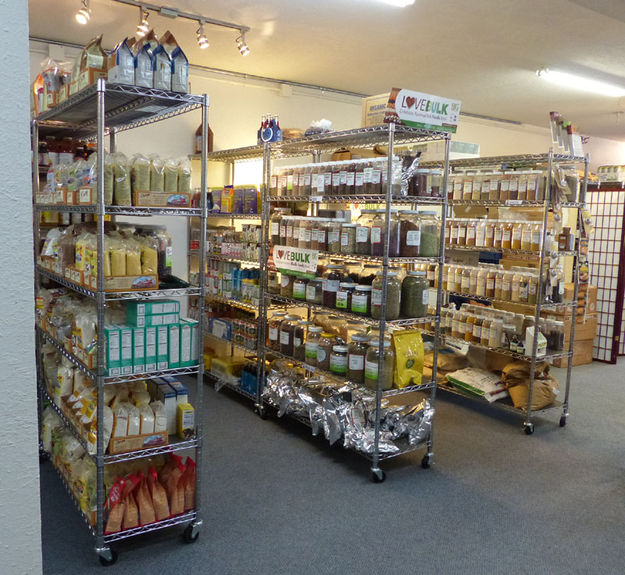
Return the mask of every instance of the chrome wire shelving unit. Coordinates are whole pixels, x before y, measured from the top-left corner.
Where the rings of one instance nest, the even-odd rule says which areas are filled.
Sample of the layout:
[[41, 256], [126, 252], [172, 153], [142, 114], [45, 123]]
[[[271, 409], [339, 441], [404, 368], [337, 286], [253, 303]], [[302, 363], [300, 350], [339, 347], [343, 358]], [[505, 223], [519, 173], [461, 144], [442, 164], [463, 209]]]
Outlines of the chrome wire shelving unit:
[[[536, 251], [512, 250], [485, 247], [446, 245], [447, 253], [460, 252], [497, 252], [520, 259], [528, 259], [537, 262], [538, 275], [537, 304], [531, 304], [512, 301], [504, 301], [477, 295], [444, 290], [445, 301], [454, 296], [507, 308], [531, 309], [536, 326], [543, 311], [563, 311], [570, 320], [571, 325], [568, 335], [568, 348], [563, 351], [547, 350], [545, 356], [537, 357], [538, 329], [534, 330], [534, 335], [531, 355], [521, 354], [500, 348], [494, 348], [444, 335], [440, 338], [441, 345], [445, 343], [457, 349], [480, 349], [517, 360], [529, 362], [529, 391], [526, 407], [514, 407], [509, 400], [500, 400], [489, 403], [484, 399], [467, 393], [449, 384], [439, 382], [438, 387], [446, 392], [519, 415], [523, 418], [523, 430], [530, 436], [534, 431], [533, 414], [561, 409], [560, 426], [565, 427], [569, 414], [569, 403], [579, 281], [580, 244], [582, 225], [582, 210], [586, 193], [588, 182], [589, 158], [555, 153], [551, 150], [545, 154], [501, 156], [454, 160], [449, 163], [452, 173], [456, 170], [477, 170], [481, 168], [501, 170], [530, 169], [546, 171], [544, 200], [509, 199], [501, 200], [473, 200], [448, 198], [448, 219], [453, 217], [455, 208], [462, 206], [478, 206], [484, 208], [534, 208], [541, 218], [531, 222], [540, 224], [540, 249]], [[577, 210], [575, 239], [576, 243], [575, 250], [560, 250], [557, 255], [574, 257], [573, 274], [574, 291], [572, 302], [544, 302], [542, 296], [545, 284], [546, 264], [552, 254], [547, 252], [550, 213], [564, 208]], [[540, 361], [552, 362], [559, 359], [567, 359], [564, 399], [541, 409], [533, 410], [532, 405], [534, 390], [536, 366]], [[583, 165], [584, 176], [579, 185], [579, 197], [571, 201], [560, 201], [551, 195], [554, 184], [554, 170], [556, 166], [578, 168]]]
[[[185, 541], [196, 541], [201, 524], [203, 376], [203, 355], [199, 353], [199, 364], [194, 366], [112, 377], [106, 376], [104, 344], [98, 345], [94, 366], [88, 366], [71, 352], [63, 343], [36, 325], [38, 386], [40, 415], [44, 400], [50, 403], [65, 425], [86, 448], [86, 443], [80, 432], [47, 393], [40, 348], [44, 342], [50, 343], [77, 368], [95, 382], [97, 390], [97, 444], [95, 452], [90, 454], [96, 465], [96, 508], [92, 518], [82, 515], [95, 539], [95, 550], [103, 566], [116, 562], [117, 554], [110, 543], [177, 525], [186, 525]], [[97, 142], [97, 197], [92, 205], [69, 205], [38, 203], [40, 168], [33, 163], [33, 223], [35, 267], [35, 291], [39, 288], [42, 280], [52, 281], [80, 295], [95, 300], [97, 307], [97, 326], [104, 326], [106, 302], [193, 296], [200, 296], [202, 307], [206, 293], [203, 274], [199, 277], [198, 285], [187, 288], [116, 292], [105, 292], [104, 276], [98, 273], [96, 288], [80, 285], [37, 264], [39, 244], [39, 214], [44, 211], [51, 211], [90, 214], [97, 216], [97, 270], [104, 270], [104, 236], [105, 216], [179, 216], [198, 219], [202, 230], [206, 230], [206, 137], [202, 138], [203, 143], [200, 206], [195, 208], [165, 207], [111, 206], [104, 203], [104, 159], [105, 137], [110, 136], [110, 152], [116, 151], [116, 137], [118, 133], [171, 118], [195, 110], [201, 111], [203, 132], [207, 133], [209, 100], [207, 95], [193, 95], [100, 81], [70, 97], [65, 102], [32, 120], [32, 142], [35, 158], [40, 138], [49, 136]], [[125, 453], [105, 454], [103, 423], [104, 388], [108, 385], [164, 376], [196, 375], [197, 388], [194, 398], [196, 419], [194, 437], [182, 440], [173, 439], [169, 444]], [[106, 515], [105, 504], [104, 466], [111, 464], [187, 450], [194, 450], [197, 467], [195, 509], [145, 526], [105, 534]], [[202, 350], [203, 321], [204, 313], [200, 313], [198, 329], [198, 349]], [[200, 233], [200, 258], [203, 263], [207, 236]], [[67, 485], [67, 479], [59, 470], [59, 475], [73, 502], [81, 509]]]

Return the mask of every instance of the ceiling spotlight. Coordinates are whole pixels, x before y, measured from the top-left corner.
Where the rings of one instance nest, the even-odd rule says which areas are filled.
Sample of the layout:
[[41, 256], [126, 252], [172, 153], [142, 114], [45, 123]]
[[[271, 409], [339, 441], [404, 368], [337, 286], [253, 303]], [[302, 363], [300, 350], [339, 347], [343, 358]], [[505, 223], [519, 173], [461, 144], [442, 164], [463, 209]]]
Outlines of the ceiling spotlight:
[[89, 0], [82, 0], [82, 5], [75, 15], [75, 19], [79, 24], [84, 25], [88, 23], [90, 19], [90, 15]]
[[149, 12], [140, 5], [139, 23], [137, 27], [136, 34], [139, 38], [143, 38], [148, 34], [149, 30], [149, 21], [148, 23]]
[[574, 74], [541, 68], [536, 72], [539, 77], [551, 83], [568, 88], [611, 97], [621, 97], [625, 96], [625, 87], [604, 82], [580, 76]]
[[210, 46], [206, 35], [204, 30], [203, 21], [200, 21], [200, 26], [196, 32], [197, 41], [200, 49], [206, 49]]
[[241, 35], [237, 38], [237, 47], [240, 52], [241, 56], [246, 56], [250, 54], [250, 50], [246, 42], [245, 37], [245, 33], [241, 31]]

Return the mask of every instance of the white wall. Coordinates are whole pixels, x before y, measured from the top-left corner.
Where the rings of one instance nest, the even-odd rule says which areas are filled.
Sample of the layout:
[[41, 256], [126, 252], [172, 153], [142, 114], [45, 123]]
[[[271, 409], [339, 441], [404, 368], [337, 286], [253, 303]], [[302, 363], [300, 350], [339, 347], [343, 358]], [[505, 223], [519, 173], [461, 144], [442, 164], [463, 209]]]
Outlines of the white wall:
[[0, 0], [0, 21], [2, 25], [0, 49], [4, 55], [3, 76], [11, 81], [0, 82], [0, 123], [2, 130], [0, 141], [0, 172], [2, 176], [0, 187], [0, 259], [5, 278], [0, 306], [1, 327], [0, 332], [0, 439], [0, 571], [7, 575], [36, 574], [42, 572], [37, 421], [35, 373], [32, 226], [29, 126], [28, 23], [27, 1]]

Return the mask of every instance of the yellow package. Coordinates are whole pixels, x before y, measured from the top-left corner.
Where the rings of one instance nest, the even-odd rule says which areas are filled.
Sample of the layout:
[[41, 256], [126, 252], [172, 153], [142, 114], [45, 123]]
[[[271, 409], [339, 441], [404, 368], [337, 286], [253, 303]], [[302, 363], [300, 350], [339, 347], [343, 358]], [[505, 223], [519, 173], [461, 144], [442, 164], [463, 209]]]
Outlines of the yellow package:
[[142, 272], [141, 261], [141, 250], [139, 244], [134, 240], [127, 240], [126, 243], [127, 247], [126, 256], [126, 275], [131, 276], [140, 276]]
[[396, 387], [400, 389], [410, 385], [420, 385], [422, 381], [423, 366], [424, 360], [424, 347], [421, 332], [417, 330], [404, 330], [402, 331], [394, 332], [392, 337], [396, 357], [394, 382]]
[[141, 238], [140, 244], [141, 246], [141, 269], [143, 275], [157, 275], [158, 271], [158, 255], [157, 246], [152, 238]]
[[221, 196], [221, 202], [220, 204], [221, 208], [221, 213], [232, 213], [234, 204], [234, 189], [231, 187], [226, 187], [222, 189]]
[[111, 275], [117, 277], [122, 277], [127, 275], [126, 270], [126, 250], [120, 246], [119, 247], [112, 249], [110, 253]]
[[193, 436], [194, 432], [194, 409], [192, 405], [188, 403], [179, 403], [177, 406], [177, 435], [182, 439], [187, 439]]

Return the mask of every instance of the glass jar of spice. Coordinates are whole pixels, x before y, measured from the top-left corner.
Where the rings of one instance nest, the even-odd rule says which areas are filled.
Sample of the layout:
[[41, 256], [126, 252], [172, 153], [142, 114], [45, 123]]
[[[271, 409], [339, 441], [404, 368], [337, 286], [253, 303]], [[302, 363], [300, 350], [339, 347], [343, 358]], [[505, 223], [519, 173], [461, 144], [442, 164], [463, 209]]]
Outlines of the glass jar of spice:
[[356, 242], [357, 224], [345, 223], [341, 225], [340, 248], [340, 254], [351, 255], [356, 253]]
[[429, 283], [426, 276], [426, 272], [420, 271], [409, 271], [403, 281], [401, 289], [401, 316], [407, 318], [417, 318], [424, 317], [428, 314], [429, 296]]
[[[386, 298], [386, 320], [394, 320], [399, 318], [400, 312], [401, 285], [399, 281], [397, 272], [388, 271], [387, 275]], [[380, 269], [372, 285], [371, 310], [371, 316], [375, 319], [381, 319], [382, 313], [383, 289], [383, 271]]]
[[336, 307], [336, 295], [340, 287], [340, 283], [344, 278], [344, 266], [340, 265], [330, 264], [327, 268], [323, 276], [323, 305], [327, 307], [334, 308]]
[[352, 296], [351, 306], [350, 311], [358, 315], [369, 316], [371, 315], [371, 299], [372, 287], [367, 285], [357, 285]]
[[332, 348], [332, 352], [330, 358], [330, 371], [336, 375], [345, 376], [347, 375], [348, 359], [348, 346], [342, 345], [334, 345]]
[[336, 342], [336, 337], [334, 334], [327, 332], [322, 332], [318, 343], [316, 363], [318, 367], [329, 371], [330, 367], [330, 357], [334, 346]]
[[337, 290], [335, 308], [345, 311], [349, 311], [351, 309], [352, 301], [352, 297], [356, 287], [356, 283], [346, 282], [341, 282], [339, 285], [339, 290]]
[[305, 359], [306, 363], [313, 366], [317, 366], [317, 353], [319, 341], [324, 328], [318, 326], [312, 325], [309, 326], [306, 340], [304, 348], [305, 350]]
[[378, 385], [381, 390], [388, 390], [392, 388], [393, 384], [395, 365], [395, 355], [392, 349], [390, 340], [385, 339], [383, 345], [383, 351], [379, 347], [379, 340], [375, 339], [370, 342], [365, 361], [365, 384], [368, 389], [375, 391], [378, 389]]
[[362, 384], [364, 383], [364, 373], [365, 361], [370, 339], [369, 335], [362, 333], [357, 333], [352, 336], [352, 340], [348, 347], [348, 364], [347, 379], [355, 383]]

